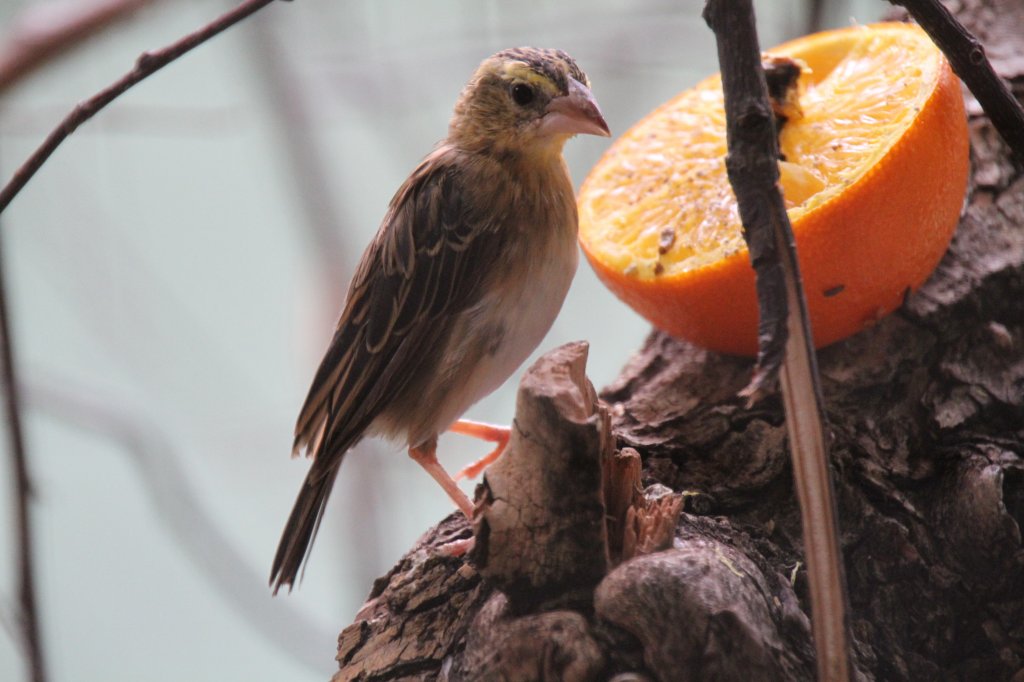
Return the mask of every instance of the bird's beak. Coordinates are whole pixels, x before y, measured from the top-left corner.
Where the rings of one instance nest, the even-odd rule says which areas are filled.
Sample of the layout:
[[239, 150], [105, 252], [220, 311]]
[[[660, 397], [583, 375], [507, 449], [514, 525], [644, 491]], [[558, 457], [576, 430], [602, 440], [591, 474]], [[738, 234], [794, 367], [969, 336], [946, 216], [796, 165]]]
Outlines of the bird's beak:
[[540, 129], [542, 134], [588, 134], [609, 137], [610, 131], [589, 89], [575, 79], [569, 78], [568, 94], [556, 97], [550, 101], [543, 116]]

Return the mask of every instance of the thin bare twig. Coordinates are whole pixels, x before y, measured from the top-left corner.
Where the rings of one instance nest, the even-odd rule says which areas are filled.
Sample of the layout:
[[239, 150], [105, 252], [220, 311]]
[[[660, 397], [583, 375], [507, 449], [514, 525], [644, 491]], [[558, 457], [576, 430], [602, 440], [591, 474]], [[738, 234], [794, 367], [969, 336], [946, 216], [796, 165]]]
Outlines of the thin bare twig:
[[1024, 164], [1024, 110], [995, 71], [986, 56], [984, 47], [950, 12], [939, 0], [889, 0], [890, 4], [903, 6], [944, 53], [957, 76], [962, 79], [975, 97], [990, 120], [1018, 160]]
[[12, 22], [8, 31], [0, 40], [0, 91], [5, 90], [50, 59], [66, 51], [118, 21], [126, 18], [154, 0], [92, 0], [88, 2], [60, 0], [31, 4]]
[[4, 210], [60, 144], [78, 127], [131, 87], [176, 59], [275, 0], [244, 0], [238, 6], [197, 30], [161, 49], [145, 52], [139, 56], [133, 69], [117, 81], [92, 97], [78, 104], [52, 132], [34, 153], [26, 160], [0, 192], [0, 214]]
[[46, 681], [45, 664], [37, 611], [34, 581], [33, 538], [31, 531], [31, 500], [32, 490], [24, 444], [21, 418], [21, 400], [18, 387], [5, 284], [5, 275], [2, 269], [4, 254], [0, 250], [0, 342], [0, 357], [11, 460], [14, 473], [16, 489], [16, 511], [15, 516], [17, 543], [19, 594], [19, 613], [17, 619], [20, 625], [22, 644], [26, 657], [30, 679], [34, 682]]
[[728, 152], [726, 163], [757, 277], [761, 317], [759, 366], [748, 392], [759, 392], [769, 385], [778, 367], [760, 363], [781, 355], [781, 384], [798, 502], [800, 507], [811, 600], [812, 618], [819, 681], [844, 682], [850, 678], [848, 610], [831, 477], [827, 458], [822, 399], [816, 361], [791, 227], [778, 184], [778, 138], [762, 65], [751, 0], [707, 0], [703, 16], [716, 35], [725, 99]]

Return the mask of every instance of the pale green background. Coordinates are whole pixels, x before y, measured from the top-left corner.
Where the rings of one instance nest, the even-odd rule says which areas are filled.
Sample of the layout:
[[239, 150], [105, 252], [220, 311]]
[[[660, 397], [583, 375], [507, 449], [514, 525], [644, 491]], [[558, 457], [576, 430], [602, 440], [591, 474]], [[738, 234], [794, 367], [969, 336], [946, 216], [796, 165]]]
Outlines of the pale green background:
[[[335, 637], [351, 620], [371, 585], [423, 531], [452, 510], [445, 495], [394, 445], [366, 442], [346, 460], [304, 582], [295, 594], [271, 598], [266, 582], [273, 549], [308, 464], [288, 459], [293, 419], [329, 335], [348, 277], [396, 187], [444, 131], [458, 90], [480, 60], [500, 48], [524, 44], [564, 48], [586, 69], [613, 133], [620, 133], [654, 106], [717, 68], [713, 38], [700, 17], [701, 1], [624, 0], [481, 2], [299, 0], [274, 5], [135, 88], [70, 138], [0, 219], [19, 357], [27, 398], [27, 439], [36, 489], [35, 526], [45, 647], [53, 680], [326, 680], [334, 669]], [[0, 171], [3, 181], [70, 107], [122, 74], [142, 50], [166, 44], [231, 5], [208, 0], [164, 0], [48, 66], [0, 99]], [[583, 337], [591, 342], [590, 376], [598, 387], [610, 381], [647, 332], [647, 325], [604, 290], [583, 263], [561, 316], [540, 350]], [[0, 497], [0, 606], [7, 631], [0, 639], [0, 680], [22, 679], [22, 662], [12, 635], [15, 599], [10, 479], [5, 440]], [[764, 47], [804, 32], [804, 3], [797, 0], [757, 2]], [[828, 25], [873, 20], [887, 4], [863, 0], [828, 4]], [[609, 142], [590, 136], [571, 141], [566, 152], [577, 184]], [[513, 412], [515, 381], [471, 410], [472, 417], [507, 424]], [[448, 436], [441, 441], [441, 460], [453, 470], [486, 451], [486, 444]], [[296, 166], [295, 148], [323, 169], [325, 190]], [[4, 32], [29, 0], [2, 0], [0, 26]]]

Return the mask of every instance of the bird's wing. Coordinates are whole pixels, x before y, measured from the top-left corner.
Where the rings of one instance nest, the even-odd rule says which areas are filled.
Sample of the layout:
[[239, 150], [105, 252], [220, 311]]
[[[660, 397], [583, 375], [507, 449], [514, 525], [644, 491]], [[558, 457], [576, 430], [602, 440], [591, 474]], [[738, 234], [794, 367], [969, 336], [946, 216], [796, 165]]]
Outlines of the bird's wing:
[[359, 438], [385, 406], [406, 386], [417, 367], [445, 345], [449, 328], [444, 319], [470, 306], [480, 298], [484, 280], [501, 252], [504, 233], [494, 217], [493, 207], [468, 200], [466, 171], [453, 161], [455, 152], [442, 147], [423, 162], [395, 195], [380, 230], [362, 258], [350, 288], [346, 304], [330, 346], [316, 374], [296, 425], [295, 452], [303, 449], [317, 459], [313, 467], [326, 474]]

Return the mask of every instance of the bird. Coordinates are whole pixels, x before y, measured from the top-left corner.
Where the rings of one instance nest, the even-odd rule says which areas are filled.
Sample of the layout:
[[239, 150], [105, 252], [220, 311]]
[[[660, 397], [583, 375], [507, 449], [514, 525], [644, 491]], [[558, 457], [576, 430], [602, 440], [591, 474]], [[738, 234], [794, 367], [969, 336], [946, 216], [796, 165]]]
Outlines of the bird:
[[590, 88], [590, 81], [571, 56], [560, 50], [523, 47], [503, 50], [483, 60], [457, 98], [447, 133], [393, 195], [379, 229], [357, 266], [330, 343], [314, 377], [296, 423], [293, 457], [303, 452], [313, 460], [284, 528], [269, 578], [275, 595], [282, 586], [293, 588], [308, 557], [343, 458], [363, 437], [376, 436], [404, 442], [410, 454], [443, 488], [460, 510], [471, 520], [474, 507], [435, 457], [438, 434], [449, 431], [485, 438], [498, 444], [490, 454], [461, 473], [472, 476], [502, 453], [511, 429], [459, 419], [469, 407], [504, 383], [540, 343], [561, 308], [576, 269], [578, 219], [573, 185], [562, 152], [567, 139], [580, 133], [608, 137], [610, 131]]

